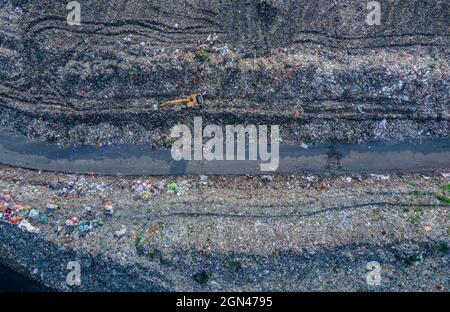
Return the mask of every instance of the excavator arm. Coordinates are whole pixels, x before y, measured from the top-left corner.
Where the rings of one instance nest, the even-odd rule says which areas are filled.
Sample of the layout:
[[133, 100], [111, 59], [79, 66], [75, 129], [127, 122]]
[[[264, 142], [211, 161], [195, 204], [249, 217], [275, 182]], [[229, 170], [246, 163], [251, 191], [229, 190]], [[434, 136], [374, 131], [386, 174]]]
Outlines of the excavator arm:
[[163, 108], [170, 106], [185, 105], [187, 106], [185, 107], [196, 107], [205, 105], [202, 95], [196, 94], [194, 94], [188, 97], [189, 98], [178, 99], [167, 101], [161, 104], [160, 107]]

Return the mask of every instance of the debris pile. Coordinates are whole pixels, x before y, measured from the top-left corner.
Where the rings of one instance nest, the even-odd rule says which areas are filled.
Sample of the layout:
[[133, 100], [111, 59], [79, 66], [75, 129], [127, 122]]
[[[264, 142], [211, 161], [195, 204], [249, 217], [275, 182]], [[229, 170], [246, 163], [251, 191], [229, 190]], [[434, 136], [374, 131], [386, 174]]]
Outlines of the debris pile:
[[191, 188], [194, 186], [192, 183], [186, 180], [184, 180], [182, 181], [174, 182], [170, 183], [167, 185], [168, 193], [176, 194], [177, 196], [181, 196], [186, 195], [186, 194], [189, 190]]
[[126, 227], [122, 227], [121, 229], [114, 232], [114, 237], [118, 239], [122, 238], [127, 233], [127, 229]]
[[150, 201], [152, 198], [157, 197], [160, 195], [160, 189], [159, 187], [152, 184], [150, 180], [143, 181], [139, 180], [131, 185], [131, 189], [134, 194], [134, 199], [139, 200]]
[[112, 204], [112, 201], [108, 199], [104, 199], [103, 202], [104, 214], [108, 216], [112, 216], [114, 213], [114, 208]]
[[33, 233], [38, 233], [41, 231], [31, 224], [25, 217], [29, 217], [31, 219], [38, 220], [42, 222], [46, 216], [40, 216], [40, 212], [32, 208], [29, 212], [25, 206], [14, 200], [10, 194], [4, 194], [0, 201], [0, 222], [8, 223], [13, 225], [17, 225], [21, 229]]
[[0, 213], [0, 220], [7, 223], [14, 224], [18, 224], [23, 219], [25, 211], [24, 206], [21, 205], [21, 204], [14, 201], [11, 195], [7, 194], [5, 194], [0, 201], [1, 212]]

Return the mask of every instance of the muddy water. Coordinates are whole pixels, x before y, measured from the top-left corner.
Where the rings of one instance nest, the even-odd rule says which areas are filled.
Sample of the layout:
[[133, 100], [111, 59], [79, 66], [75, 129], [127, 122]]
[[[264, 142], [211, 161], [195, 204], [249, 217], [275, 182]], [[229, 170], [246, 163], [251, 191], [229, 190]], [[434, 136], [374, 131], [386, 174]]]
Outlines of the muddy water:
[[44, 287], [35, 283], [3, 266], [0, 265], [0, 292], [40, 292], [49, 291]]
[[[70, 173], [91, 173], [107, 175], [137, 176], [142, 175], [220, 175], [261, 174], [260, 165], [263, 161], [239, 161], [235, 160], [219, 161], [174, 161], [169, 150], [155, 150], [146, 145], [113, 145], [100, 147], [84, 146], [61, 147], [36, 141], [29, 141], [23, 136], [17, 135], [4, 131], [0, 131], [0, 164], [33, 169], [55, 171]], [[450, 137], [414, 141], [394, 142], [372, 142], [361, 144], [319, 144], [305, 148], [300, 146], [280, 145], [280, 157], [278, 170], [274, 173], [285, 175], [308, 173], [332, 174], [337, 173], [377, 173], [442, 171], [450, 168]]]

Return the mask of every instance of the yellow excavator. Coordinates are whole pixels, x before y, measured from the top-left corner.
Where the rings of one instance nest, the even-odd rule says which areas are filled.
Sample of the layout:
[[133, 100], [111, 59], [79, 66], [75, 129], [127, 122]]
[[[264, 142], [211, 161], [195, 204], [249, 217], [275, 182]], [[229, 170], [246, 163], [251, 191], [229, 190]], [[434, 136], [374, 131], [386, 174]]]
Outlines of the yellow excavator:
[[160, 108], [164, 108], [172, 106], [193, 107], [201, 107], [205, 105], [204, 99], [203, 99], [202, 95], [198, 94], [194, 94], [186, 98], [178, 99], [167, 101], [159, 105]]

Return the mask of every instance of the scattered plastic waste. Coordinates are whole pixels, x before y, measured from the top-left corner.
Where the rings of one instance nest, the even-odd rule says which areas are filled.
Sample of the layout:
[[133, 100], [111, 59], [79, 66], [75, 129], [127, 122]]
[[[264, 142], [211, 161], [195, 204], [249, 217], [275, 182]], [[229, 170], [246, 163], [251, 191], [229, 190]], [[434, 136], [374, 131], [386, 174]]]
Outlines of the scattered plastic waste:
[[38, 219], [40, 214], [38, 210], [34, 209], [31, 209], [29, 213], [29, 218], [32, 219]]
[[351, 183], [352, 182], [352, 178], [350, 177], [346, 177], [342, 179], [347, 183]]
[[100, 219], [98, 220], [94, 220], [93, 223], [94, 227], [99, 228], [97, 227], [102, 227], [104, 225], [104, 221]]
[[28, 232], [38, 234], [40, 233], [40, 229], [33, 226], [33, 224], [32, 226], [28, 220], [22, 220], [19, 224], [18, 226], [19, 228]]
[[6, 194], [1, 197], [0, 203], [0, 221], [14, 225], [18, 225], [19, 228], [28, 232], [33, 233], [39, 233], [40, 229], [32, 225], [29, 221], [25, 219], [26, 216], [39, 217], [39, 213], [37, 210], [33, 209], [29, 212], [20, 204], [14, 200], [10, 194]]
[[123, 237], [127, 232], [127, 230], [124, 226], [121, 230], [115, 231], [114, 236], [115, 237], [119, 239]]
[[306, 179], [306, 187], [308, 188], [312, 188], [314, 184], [316, 178], [313, 176], [308, 176]]
[[179, 187], [178, 187], [177, 183], [174, 182], [174, 183], [169, 184], [169, 190], [174, 191], [172, 192], [177, 192], [179, 191]]
[[152, 184], [150, 180], [146, 180], [148, 181], [137, 181], [133, 184], [131, 188], [135, 196], [133, 197], [135, 200], [139, 200], [150, 201], [151, 199], [160, 195], [160, 192], [158, 188], [153, 185]]
[[95, 228], [97, 228], [103, 226], [104, 224], [103, 220], [99, 219], [100, 220], [84, 220], [80, 221], [78, 227], [80, 237], [81, 236], [85, 236]]
[[24, 218], [25, 214], [23, 206], [14, 201], [11, 195], [7, 194], [5, 194], [0, 201], [0, 221], [12, 224], [17, 224]]
[[59, 234], [60, 233], [62, 232], [63, 228], [61, 225], [59, 225], [55, 227], [55, 233]]
[[371, 177], [373, 177], [378, 180], [388, 180], [390, 179], [390, 175], [384, 175], [374, 174], [370, 174]]
[[[29, 219], [38, 221], [43, 224], [47, 223], [49, 219], [47, 215], [41, 213], [36, 209], [24, 209], [22, 205], [15, 203], [10, 195], [4, 195], [0, 201], [0, 221], [6, 222], [12, 224], [18, 224], [20, 228], [32, 233], [38, 233], [41, 231], [24, 218], [29, 218]], [[80, 221], [77, 216], [71, 216], [66, 220], [64, 224], [66, 227], [66, 233], [72, 233], [74, 229], [78, 226], [80, 236], [84, 236], [93, 229], [104, 225], [104, 221], [100, 219], [96, 220], [84, 220]], [[47, 214], [60, 208], [58, 205], [49, 202], [46, 206]], [[60, 225], [56, 225], [54, 231], [58, 234], [62, 232], [64, 228]], [[91, 207], [86, 207], [85, 210], [89, 213], [93, 212]], [[105, 209], [112, 208], [112, 205], [106, 205]]]
[[70, 218], [65, 221], [65, 225], [68, 227], [74, 227], [78, 225], [79, 223], [79, 221], [77, 217], [75, 216], [71, 216]]
[[84, 236], [88, 233], [93, 229], [93, 223], [92, 221], [82, 220], [79, 224], [78, 228], [79, 230], [79, 234], [80, 236]]
[[261, 180], [265, 182], [269, 182], [273, 181], [273, 176], [267, 175], [263, 175], [262, 177], [261, 175]]
[[50, 203], [49, 202], [46, 206], [46, 208], [48, 212], [52, 212], [58, 209], [58, 205]]
[[142, 196], [142, 199], [146, 201], [149, 201], [152, 197], [152, 195], [150, 193], [146, 192], [144, 192]]
[[114, 209], [111, 200], [107, 199], [106, 198], [103, 202], [103, 206], [105, 215], [112, 216], [114, 213]]
[[228, 46], [226, 45], [222, 47], [215, 47], [214, 49], [215, 51], [220, 53], [223, 57], [224, 56], [230, 53], [231, 52]]

